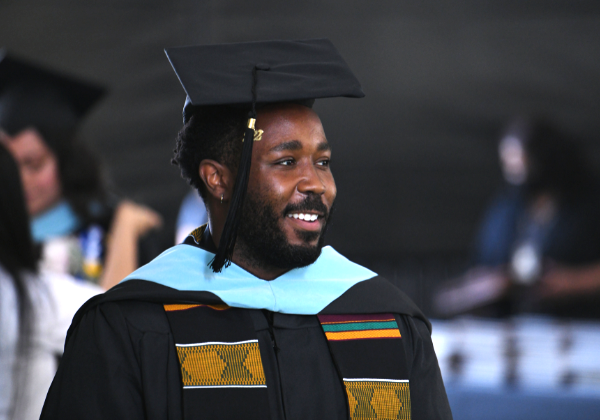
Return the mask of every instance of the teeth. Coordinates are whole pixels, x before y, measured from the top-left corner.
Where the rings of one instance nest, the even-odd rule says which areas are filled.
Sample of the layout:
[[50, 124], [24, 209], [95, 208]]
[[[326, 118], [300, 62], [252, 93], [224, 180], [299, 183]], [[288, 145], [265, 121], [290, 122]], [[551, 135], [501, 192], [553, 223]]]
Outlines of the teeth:
[[288, 218], [292, 218], [313, 222], [317, 220], [319, 216], [315, 214], [309, 214], [299, 213], [291, 214], [291, 213], [287, 215]]

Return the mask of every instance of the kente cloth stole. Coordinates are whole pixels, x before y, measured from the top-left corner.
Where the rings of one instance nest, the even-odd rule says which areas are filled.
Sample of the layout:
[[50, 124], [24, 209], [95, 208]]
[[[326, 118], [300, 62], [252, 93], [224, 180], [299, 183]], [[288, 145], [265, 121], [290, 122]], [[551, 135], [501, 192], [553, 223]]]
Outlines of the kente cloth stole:
[[350, 315], [318, 315], [337, 369], [345, 387], [348, 400], [350, 420], [390, 419], [411, 420], [411, 405], [408, 375], [408, 366], [401, 335], [395, 316], [391, 314], [354, 314]]
[[174, 339], [181, 369], [181, 377], [183, 385], [183, 411], [185, 420], [200, 419], [246, 419], [259, 420], [269, 419], [269, 407], [266, 380], [261, 359], [258, 341], [254, 326], [246, 310], [231, 308], [225, 305], [172, 304], [164, 306]]

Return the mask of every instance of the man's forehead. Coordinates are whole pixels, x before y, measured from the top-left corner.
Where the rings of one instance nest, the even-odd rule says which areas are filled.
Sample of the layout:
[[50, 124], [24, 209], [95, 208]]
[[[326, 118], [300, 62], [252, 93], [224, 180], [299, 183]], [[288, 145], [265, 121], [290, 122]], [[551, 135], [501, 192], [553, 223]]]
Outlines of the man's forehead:
[[296, 151], [306, 148], [322, 150], [327, 150], [330, 148], [328, 143], [320, 120], [315, 112], [308, 108], [297, 105], [294, 107], [284, 107], [272, 108], [257, 116], [257, 128], [265, 131], [259, 144], [254, 145], [263, 152], [266, 153], [284, 151]]
[[257, 117], [257, 126], [267, 132], [283, 134], [294, 132], [314, 132], [315, 135], [323, 134], [323, 128], [320, 120], [315, 111], [308, 107], [296, 104], [283, 104], [279, 105], [272, 105], [259, 110]]
[[[304, 147], [304, 143], [299, 140], [291, 140], [289, 141], [282, 141], [269, 149], [269, 152], [291, 151], [302, 150]], [[330, 150], [331, 148], [329, 144], [326, 139], [324, 139], [316, 144], [316, 151], [321, 151]]]

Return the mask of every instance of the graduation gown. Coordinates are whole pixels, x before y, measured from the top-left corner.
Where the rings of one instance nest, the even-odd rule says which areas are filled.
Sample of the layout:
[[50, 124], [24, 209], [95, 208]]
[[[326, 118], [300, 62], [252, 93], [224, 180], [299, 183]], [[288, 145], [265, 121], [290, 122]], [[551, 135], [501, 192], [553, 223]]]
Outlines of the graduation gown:
[[[272, 281], [258, 279], [234, 264], [219, 273], [213, 273], [207, 266], [215, 251], [209, 232], [199, 228], [182, 244], [167, 250], [151, 263], [139, 269], [110, 291], [87, 302], [75, 316], [66, 341], [64, 357], [48, 394], [41, 419], [71, 418], [86, 419], [257, 419], [286, 420], [371, 418], [452, 419], [451, 414], [431, 339], [431, 326], [419, 310], [401, 291], [373, 272], [349, 261], [329, 247], [324, 248], [318, 260], [308, 267], [293, 270]], [[205, 378], [195, 383], [193, 376], [199, 362]], [[394, 325], [389, 329], [377, 329], [383, 325]]]

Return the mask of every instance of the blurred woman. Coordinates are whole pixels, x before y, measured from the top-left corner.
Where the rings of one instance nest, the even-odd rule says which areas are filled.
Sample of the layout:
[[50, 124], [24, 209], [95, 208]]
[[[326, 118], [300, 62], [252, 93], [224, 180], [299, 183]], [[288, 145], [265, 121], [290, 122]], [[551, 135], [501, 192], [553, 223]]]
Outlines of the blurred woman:
[[597, 221], [598, 190], [588, 165], [576, 142], [546, 120], [518, 118], [511, 123], [499, 143], [500, 164], [506, 184], [490, 206], [484, 218], [476, 244], [475, 264], [490, 266], [507, 265], [511, 276], [519, 284], [534, 284], [544, 273], [544, 265], [548, 260], [574, 266], [600, 261], [600, 225]]
[[28, 212], [32, 219], [31, 229], [34, 241], [41, 246], [42, 267], [56, 272], [65, 273], [99, 284], [107, 290], [138, 267], [138, 240], [151, 229], [160, 226], [160, 217], [151, 210], [126, 201], [116, 204], [107, 197], [98, 161], [76, 135], [78, 123], [103, 94], [103, 89], [92, 84], [74, 79], [5, 55], [0, 61], [0, 140], [10, 151], [18, 163], [21, 172]]
[[8, 151], [0, 144], [0, 232], [0, 420], [13, 419], [26, 420], [39, 418], [45, 397], [57, 367], [57, 361], [62, 353], [67, 329], [76, 310], [88, 299], [101, 291], [99, 287], [75, 281], [71, 278], [62, 275], [46, 273], [38, 274], [35, 249], [30, 234], [30, 226], [22, 190], [18, 167]]
[[443, 314], [472, 311], [477, 313], [502, 316], [520, 312], [546, 312], [558, 315], [599, 317], [600, 285], [600, 191], [587, 162], [575, 141], [546, 120], [517, 118], [509, 124], [499, 143], [498, 151], [505, 184], [486, 211], [475, 244], [474, 268], [460, 281], [444, 289], [436, 298], [437, 305]]

